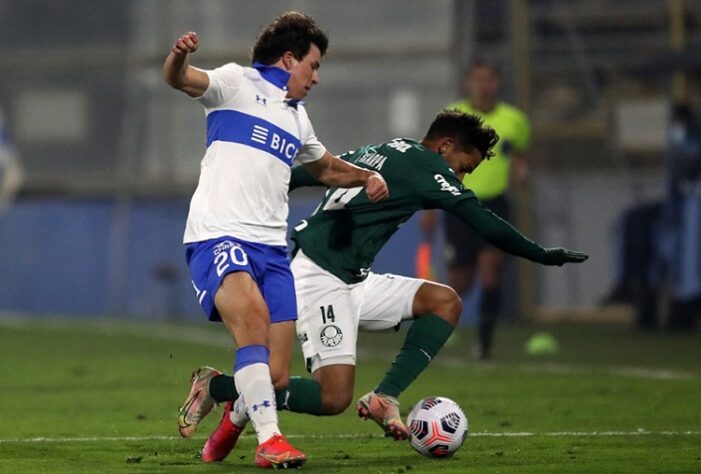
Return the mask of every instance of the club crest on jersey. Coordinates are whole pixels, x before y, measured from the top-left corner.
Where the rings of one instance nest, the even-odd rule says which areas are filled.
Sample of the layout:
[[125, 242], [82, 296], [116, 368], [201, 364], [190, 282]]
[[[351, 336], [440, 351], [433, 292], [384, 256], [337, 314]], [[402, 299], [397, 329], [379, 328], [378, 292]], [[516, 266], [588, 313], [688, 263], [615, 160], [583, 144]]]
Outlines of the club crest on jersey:
[[266, 106], [267, 104], [267, 98], [262, 96], [258, 94], [256, 94], [255, 99], [256, 103]]
[[334, 347], [338, 345], [343, 339], [343, 335], [341, 330], [338, 326], [334, 325], [326, 325], [321, 331], [320, 335], [320, 339], [323, 344], [328, 347]]

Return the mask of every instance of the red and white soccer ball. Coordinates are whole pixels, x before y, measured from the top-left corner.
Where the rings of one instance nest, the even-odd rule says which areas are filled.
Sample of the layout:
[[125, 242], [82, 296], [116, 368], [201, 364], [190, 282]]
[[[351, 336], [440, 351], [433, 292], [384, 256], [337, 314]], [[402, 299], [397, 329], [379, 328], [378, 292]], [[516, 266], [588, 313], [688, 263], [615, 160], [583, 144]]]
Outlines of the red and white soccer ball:
[[451, 455], [462, 446], [468, 433], [468, 419], [458, 404], [446, 397], [429, 397], [418, 402], [409, 413], [407, 420], [410, 433], [410, 441], [413, 448], [422, 455], [429, 457], [446, 457]]

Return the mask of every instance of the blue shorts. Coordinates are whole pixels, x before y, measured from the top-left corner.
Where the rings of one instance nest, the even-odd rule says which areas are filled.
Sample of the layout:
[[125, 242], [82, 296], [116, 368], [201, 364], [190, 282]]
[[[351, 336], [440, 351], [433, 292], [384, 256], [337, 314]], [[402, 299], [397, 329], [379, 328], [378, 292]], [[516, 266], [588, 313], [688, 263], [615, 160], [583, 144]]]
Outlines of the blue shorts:
[[294, 283], [286, 246], [273, 246], [248, 242], [232, 237], [222, 237], [186, 245], [186, 257], [197, 298], [210, 321], [222, 321], [214, 303], [214, 297], [225, 276], [230, 273], [243, 271], [251, 275], [260, 290], [267, 305], [272, 323], [298, 319]]

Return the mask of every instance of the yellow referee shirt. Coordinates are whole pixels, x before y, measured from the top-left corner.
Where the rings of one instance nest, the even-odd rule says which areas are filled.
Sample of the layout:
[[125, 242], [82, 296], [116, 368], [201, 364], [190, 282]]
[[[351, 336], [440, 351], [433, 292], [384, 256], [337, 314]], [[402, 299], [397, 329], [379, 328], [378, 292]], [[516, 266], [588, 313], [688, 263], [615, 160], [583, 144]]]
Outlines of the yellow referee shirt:
[[508, 187], [510, 172], [510, 153], [514, 151], [524, 152], [529, 148], [531, 134], [529, 121], [523, 112], [516, 108], [503, 102], [498, 102], [490, 112], [484, 113], [473, 108], [468, 101], [464, 100], [447, 105], [446, 109], [453, 110], [476, 115], [482, 118], [485, 124], [494, 128], [500, 138], [494, 150], [495, 155], [489, 159], [484, 161], [470, 174], [465, 174], [463, 182], [464, 186], [473, 191], [480, 200], [488, 200], [493, 199], [505, 193]]

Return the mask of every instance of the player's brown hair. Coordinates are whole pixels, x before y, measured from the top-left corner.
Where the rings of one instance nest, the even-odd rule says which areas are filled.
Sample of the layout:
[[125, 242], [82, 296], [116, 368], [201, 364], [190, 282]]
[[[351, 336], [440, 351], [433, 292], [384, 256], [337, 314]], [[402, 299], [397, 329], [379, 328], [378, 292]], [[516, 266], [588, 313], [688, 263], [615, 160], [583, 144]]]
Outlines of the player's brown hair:
[[481, 118], [476, 115], [463, 113], [457, 110], [445, 110], [438, 114], [430, 126], [425, 138], [430, 140], [448, 137], [453, 138], [458, 146], [467, 151], [475, 148], [482, 154], [483, 158], [487, 159], [494, 155], [493, 148], [500, 139], [494, 129], [484, 124]]
[[252, 61], [269, 65], [275, 63], [286, 51], [291, 51], [296, 59], [301, 61], [309, 52], [312, 44], [316, 45], [324, 57], [328, 47], [329, 40], [326, 34], [316, 24], [312, 17], [295, 11], [288, 11], [279, 16], [270, 24], [263, 28], [252, 50]]

